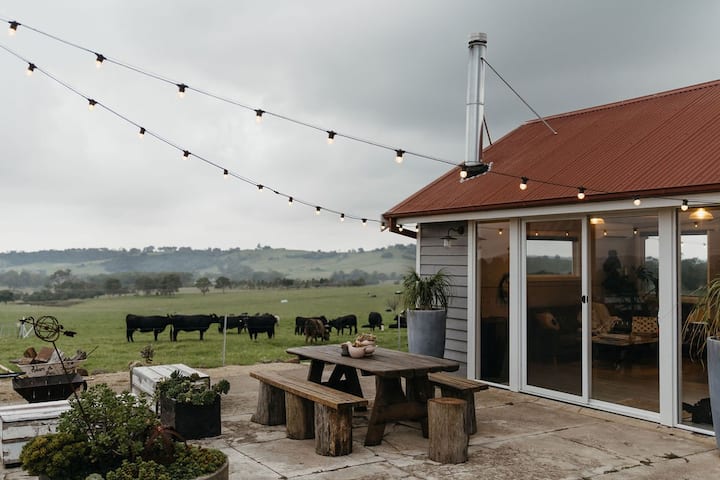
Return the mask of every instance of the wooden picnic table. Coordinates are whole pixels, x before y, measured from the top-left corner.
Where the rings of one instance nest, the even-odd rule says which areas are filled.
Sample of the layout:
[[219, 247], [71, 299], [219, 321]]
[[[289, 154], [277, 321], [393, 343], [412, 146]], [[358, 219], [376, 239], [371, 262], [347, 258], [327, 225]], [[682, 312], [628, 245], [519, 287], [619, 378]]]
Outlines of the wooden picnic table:
[[[359, 396], [363, 396], [357, 373], [359, 370], [362, 375], [375, 375], [376, 392], [370, 415], [365, 442], [366, 446], [377, 445], [381, 443], [386, 423], [404, 420], [420, 421], [424, 438], [428, 436], [427, 409], [427, 400], [434, 397], [433, 387], [428, 378], [429, 372], [454, 371], [459, 370], [459, 364], [454, 361], [427, 356], [408, 353], [378, 347], [372, 356], [357, 358], [342, 356], [340, 345], [301, 346], [287, 349], [287, 353], [298, 356], [300, 360], [311, 360], [308, 375], [308, 380]], [[322, 382], [323, 371], [326, 364], [335, 365], [327, 382]], [[405, 378], [405, 392], [402, 387], [402, 378]]]

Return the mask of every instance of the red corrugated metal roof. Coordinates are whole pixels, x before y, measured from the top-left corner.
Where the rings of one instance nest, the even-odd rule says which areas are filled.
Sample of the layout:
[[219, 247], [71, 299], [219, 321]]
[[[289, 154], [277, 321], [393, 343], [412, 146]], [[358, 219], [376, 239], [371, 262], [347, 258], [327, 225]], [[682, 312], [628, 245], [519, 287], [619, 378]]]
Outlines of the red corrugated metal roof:
[[[696, 192], [720, 191], [720, 80], [684, 88], [553, 116], [545, 118], [559, 134], [554, 135], [539, 120], [526, 123], [484, 150], [483, 161], [493, 163], [491, 172], [461, 183], [459, 179], [459, 168], [453, 169], [385, 213], [386, 218], [555, 204], [577, 204], [577, 187], [585, 186], [587, 195], [583, 202], [621, 198], [680, 195]], [[527, 191], [518, 188], [522, 176], [530, 178]]]

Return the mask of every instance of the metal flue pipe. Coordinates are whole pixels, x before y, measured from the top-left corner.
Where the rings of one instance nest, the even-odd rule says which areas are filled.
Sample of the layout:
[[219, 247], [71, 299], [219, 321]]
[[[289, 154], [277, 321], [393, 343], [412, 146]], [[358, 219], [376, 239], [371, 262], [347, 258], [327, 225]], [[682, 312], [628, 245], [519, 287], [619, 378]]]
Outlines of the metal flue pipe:
[[466, 115], [466, 149], [465, 164], [470, 167], [482, 163], [482, 129], [484, 114], [485, 68], [485, 59], [487, 48], [487, 35], [483, 33], [475, 33], [470, 35], [468, 44], [469, 52]]

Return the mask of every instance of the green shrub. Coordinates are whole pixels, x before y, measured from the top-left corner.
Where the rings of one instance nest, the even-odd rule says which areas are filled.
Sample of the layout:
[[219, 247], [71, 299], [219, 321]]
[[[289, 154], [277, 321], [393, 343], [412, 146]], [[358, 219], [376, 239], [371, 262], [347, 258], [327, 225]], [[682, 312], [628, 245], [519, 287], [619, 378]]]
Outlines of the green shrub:
[[158, 398], [163, 397], [173, 399], [178, 403], [182, 403], [196, 405], [212, 405], [217, 395], [221, 394], [225, 394], [229, 391], [230, 383], [226, 380], [221, 380], [209, 388], [204, 381], [199, 381], [199, 376], [195, 373], [189, 376], [184, 376], [178, 371], [173, 371], [169, 378], [158, 382], [156, 389]]
[[116, 467], [124, 459], [133, 460], [139, 456], [143, 450], [149, 430], [158, 425], [159, 421], [149, 407], [145, 395], [138, 398], [127, 392], [118, 395], [105, 384], [101, 384], [92, 387], [81, 395], [79, 401], [71, 399], [71, 409], [61, 415], [57, 431], [70, 434], [76, 438], [85, 440], [89, 448], [88, 455], [90, 462], [97, 466], [101, 471]]
[[[92, 478], [102, 478], [99, 474], [106, 475], [106, 480], [188, 480], [217, 471], [227, 459], [221, 451], [188, 446], [183, 443], [173, 442], [172, 430], [161, 426], [155, 415], [148, 407], [146, 396], [136, 398], [127, 392], [117, 395], [106, 385], [100, 384], [82, 393], [79, 400], [70, 400], [71, 409], [61, 415], [57, 433], [39, 436], [29, 442], [23, 448], [20, 459], [24, 469], [33, 475], [46, 475], [53, 480], [78, 480], [92, 474]], [[218, 388], [227, 390], [227, 385]]]
[[56, 434], [47, 434], [36, 437], [23, 446], [20, 457], [24, 469], [31, 475], [45, 474], [54, 480], [74, 480], [78, 478], [83, 478], [92, 471], [86, 463], [88, 446], [82, 439], [78, 439], [69, 433], [60, 433]]

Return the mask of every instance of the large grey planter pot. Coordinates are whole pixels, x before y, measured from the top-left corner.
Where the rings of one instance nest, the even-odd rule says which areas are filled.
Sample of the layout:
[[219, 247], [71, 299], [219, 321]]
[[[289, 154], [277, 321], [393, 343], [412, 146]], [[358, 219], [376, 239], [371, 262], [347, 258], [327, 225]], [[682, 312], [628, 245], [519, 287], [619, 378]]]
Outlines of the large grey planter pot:
[[707, 343], [708, 382], [710, 394], [712, 415], [716, 441], [717, 447], [720, 448], [720, 339], [717, 337], [709, 337]]
[[446, 310], [408, 310], [406, 314], [407, 316], [408, 346], [409, 352], [441, 358], [444, 357], [445, 344]]

